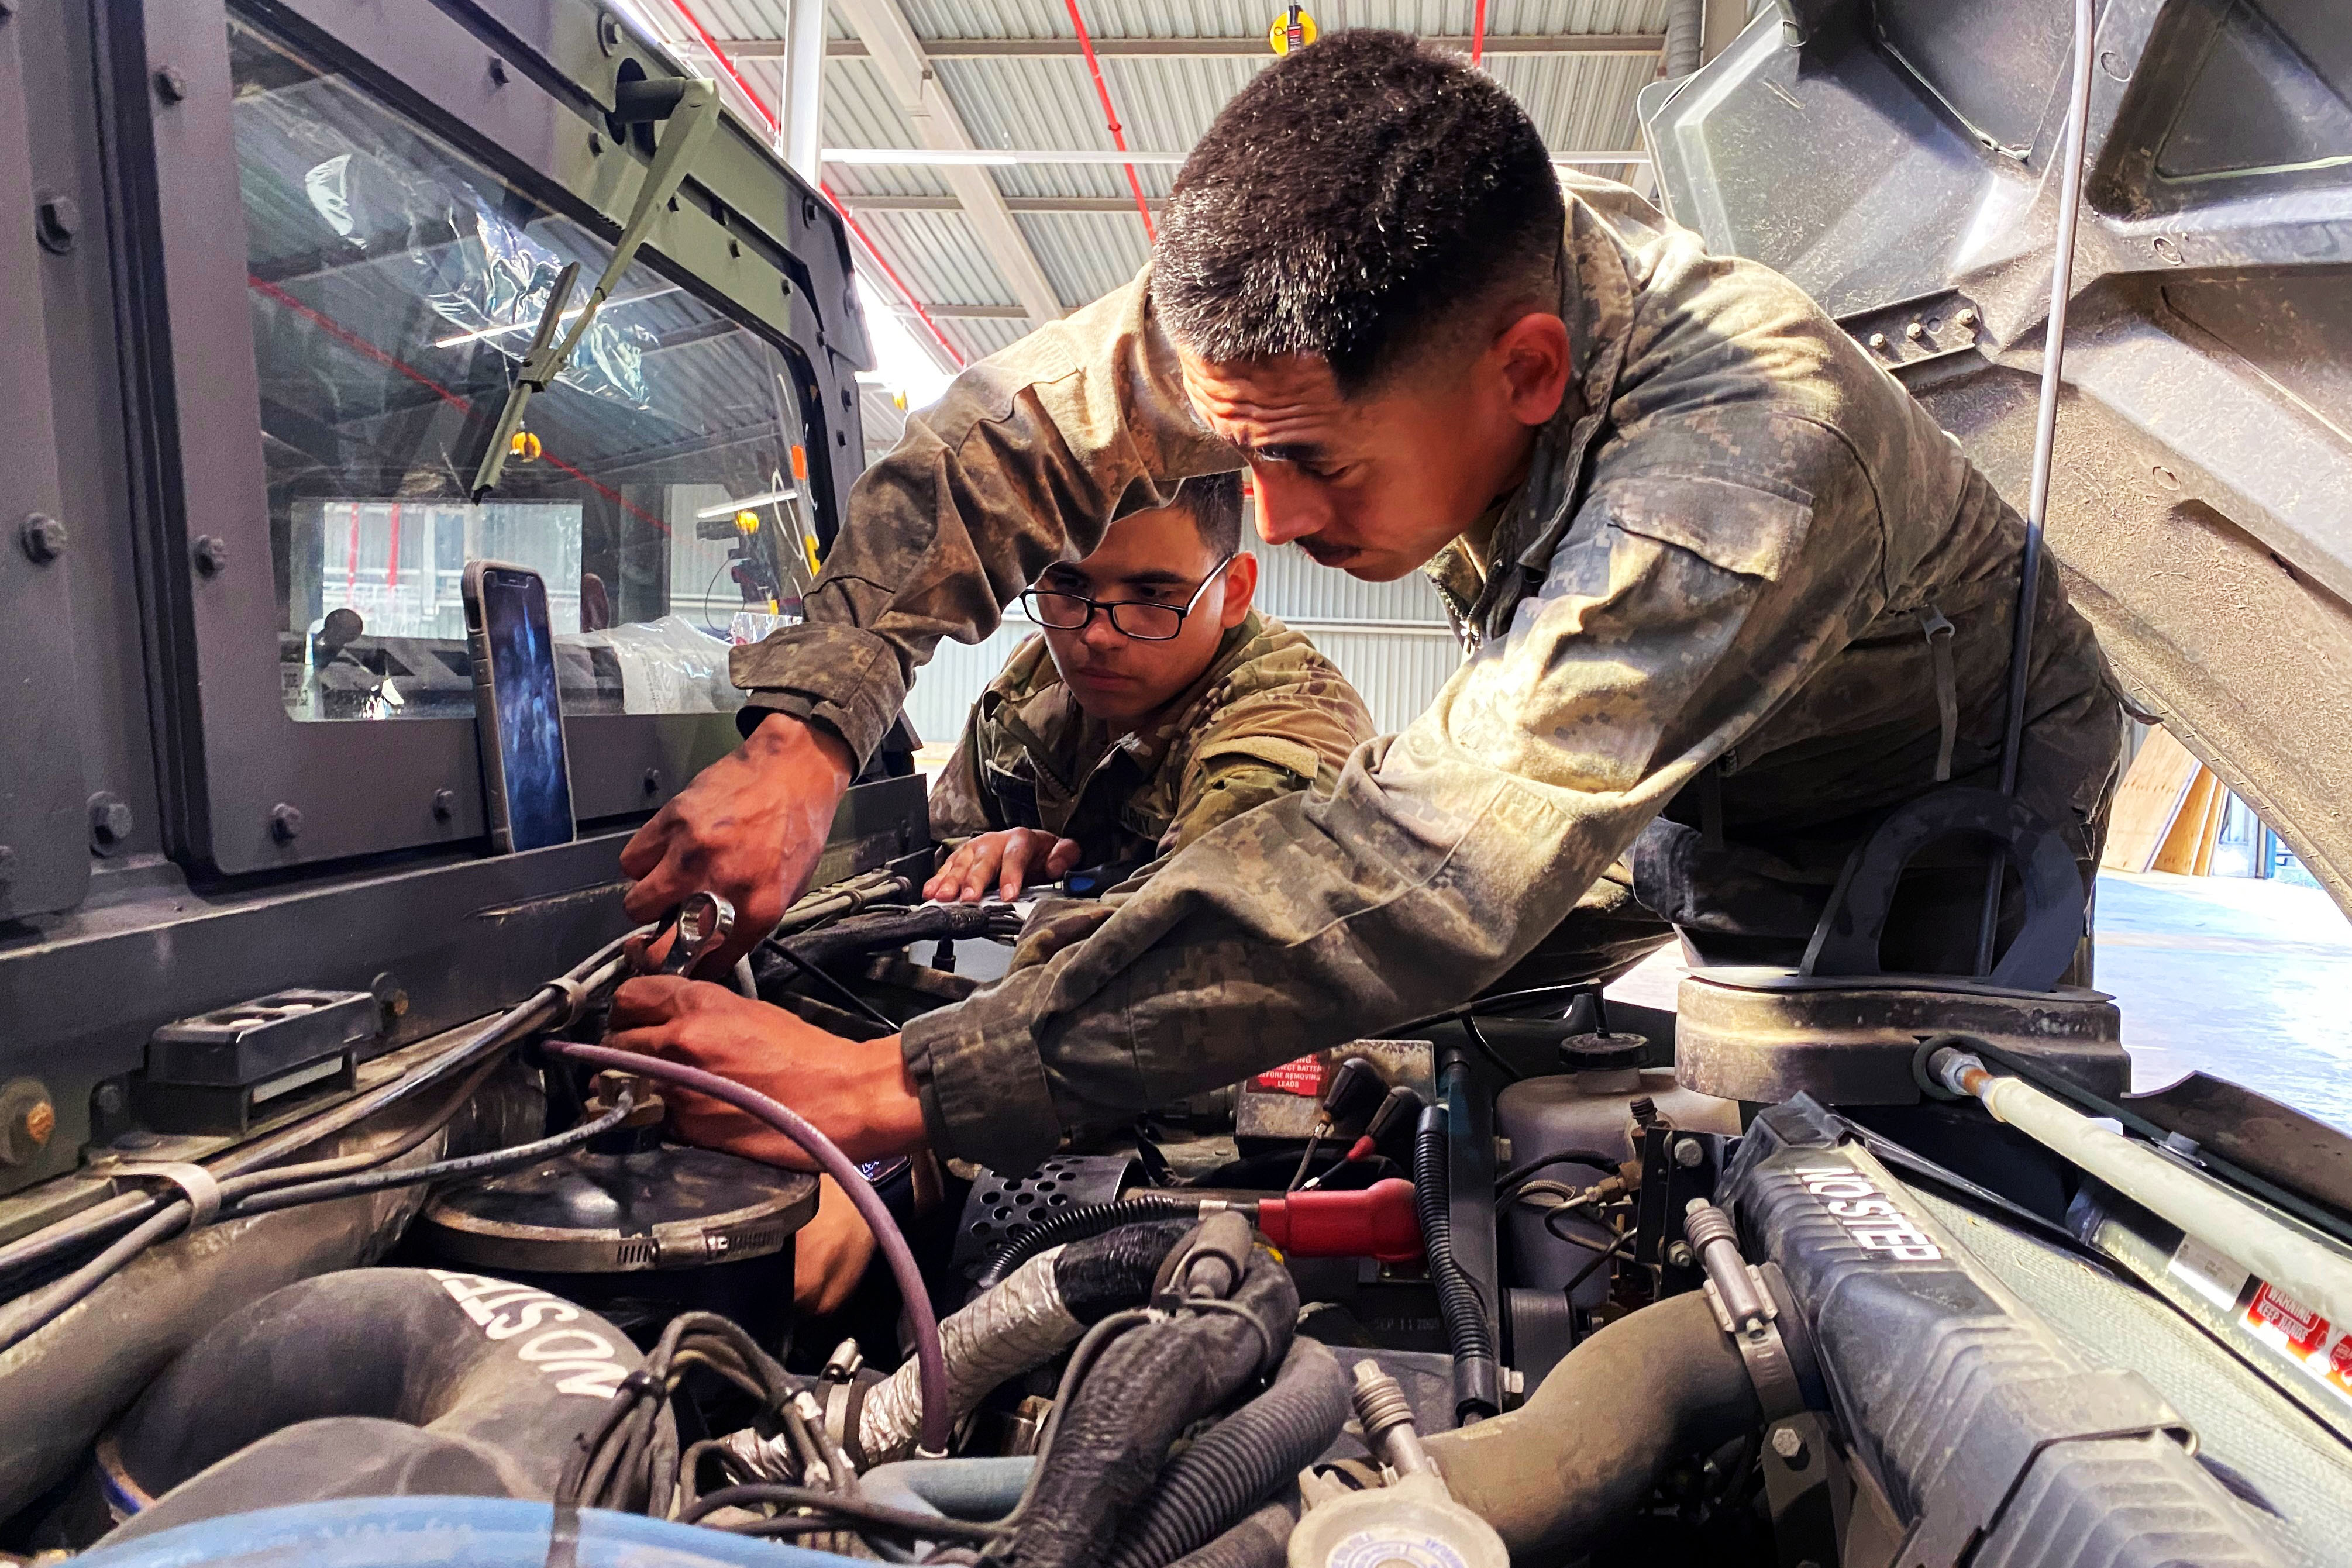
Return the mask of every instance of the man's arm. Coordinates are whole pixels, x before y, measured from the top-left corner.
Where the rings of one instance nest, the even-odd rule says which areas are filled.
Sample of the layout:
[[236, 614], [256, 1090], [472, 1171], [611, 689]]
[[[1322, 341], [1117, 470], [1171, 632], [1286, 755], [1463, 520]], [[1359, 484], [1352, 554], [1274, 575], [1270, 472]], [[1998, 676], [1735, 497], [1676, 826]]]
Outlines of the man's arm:
[[1790, 421], [1768, 434], [1789, 456], [1780, 487], [1811, 495], [1811, 504], [1713, 477], [1643, 473], [1605, 481], [1575, 518], [1541, 591], [1521, 606], [1509, 634], [1480, 650], [1424, 716], [1385, 747], [1353, 761], [1329, 798], [1298, 793], [1229, 821], [1181, 852], [1089, 938], [961, 1005], [910, 1022], [902, 1041], [933, 1145], [1003, 1171], [1024, 1170], [1054, 1148], [1062, 1124], [1123, 1115], [1450, 1004], [1497, 977], [1554, 925], [1659, 809], [1846, 642], [1877, 607], [1879, 533], [1874, 497], [1843, 444], [1819, 428]]
[[1239, 455], [1200, 425], [1183, 395], [1172, 348], [1150, 316], [1147, 276], [962, 372], [937, 405], [910, 418], [902, 441], [852, 487], [845, 523], [805, 604], [807, 622], [731, 655], [731, 678], [750, 692], [743, 749], [709, 768], [633, 838], [623, 857], [624, 873], [639, 880], [625, 900], [632, 919], [653, 919], [698, 887], [730, 897], [740, 913], [736, 935], [713, 965], [747, 952], [807, 883], [842, 792], [900, 710], [912, 673], [943, 635], [974, 643], [997, 626], [1001, 609], [1052, 561], [1087, 553], [1116, 517], [1170, 502], [1181, 478], [1239, 467]]

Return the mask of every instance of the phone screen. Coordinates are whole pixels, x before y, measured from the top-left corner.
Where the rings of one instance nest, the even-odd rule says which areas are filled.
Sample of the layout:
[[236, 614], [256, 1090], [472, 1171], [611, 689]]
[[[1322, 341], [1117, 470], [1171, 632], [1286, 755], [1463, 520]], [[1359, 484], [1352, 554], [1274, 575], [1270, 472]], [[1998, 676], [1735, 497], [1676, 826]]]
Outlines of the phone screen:
[[507, 815], [515, 851], [572, 841], [575, 832], [558, 699], [556, 668], [548, 602], [543, 582], [535, 572], [492, 569], [482, 575], [483, 615], [495, 697], [498, 739], [507, 795]]

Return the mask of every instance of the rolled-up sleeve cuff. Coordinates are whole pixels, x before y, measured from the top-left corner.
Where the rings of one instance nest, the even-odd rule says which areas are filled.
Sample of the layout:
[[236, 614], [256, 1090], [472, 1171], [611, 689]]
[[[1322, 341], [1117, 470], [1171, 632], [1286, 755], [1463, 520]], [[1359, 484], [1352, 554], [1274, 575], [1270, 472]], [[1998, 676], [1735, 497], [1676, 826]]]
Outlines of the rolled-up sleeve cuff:
[[1062, 1138], [1059, 1120], [1030, 1026], [1032, 1009], [1022, 999], [1028, 988], [1018, 975], [992, 990], [910, 1021], [901, 1032], [903, 1061], [920, 1100], [926, 1128], [935, 1151], [973, 1162], [1006, 1176], [1025, 1174], [1055, 1151]]
[[771, 712], [782, 712], [832, 730], [851, 748], [861, 769], [905, 705], [906, 683], [897, 654], [890, 643], [868, 630], [843, 623], [809, 623], [782, 629], [756, 644], [731, 651], [730, 679], [750, 695], [738, 724], [749, 728]]

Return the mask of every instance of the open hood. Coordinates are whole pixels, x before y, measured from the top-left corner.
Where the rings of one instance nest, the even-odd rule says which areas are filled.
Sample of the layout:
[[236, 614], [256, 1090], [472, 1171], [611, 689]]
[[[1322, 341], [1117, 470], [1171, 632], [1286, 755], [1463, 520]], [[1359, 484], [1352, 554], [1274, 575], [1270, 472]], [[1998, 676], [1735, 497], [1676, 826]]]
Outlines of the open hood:
[[[2335, 0], [2107, 0], [2099, 14], [2085, 181], [2049, 514], [2049, 539], [2074, 601], [2092, 620], [2126, 687], [2284, 836], [2340, 904], [2352, 905], [2352, 36]], [[1645, 90], [1642, 113], [1671, 213], [1717, 248], [1769, 262], [1805, 287], [1915, 392], [2021, 510], [2027, 493], [2058, 192], [2072, 5], [2059, 0], [1780, 0], [1702, 71]]]

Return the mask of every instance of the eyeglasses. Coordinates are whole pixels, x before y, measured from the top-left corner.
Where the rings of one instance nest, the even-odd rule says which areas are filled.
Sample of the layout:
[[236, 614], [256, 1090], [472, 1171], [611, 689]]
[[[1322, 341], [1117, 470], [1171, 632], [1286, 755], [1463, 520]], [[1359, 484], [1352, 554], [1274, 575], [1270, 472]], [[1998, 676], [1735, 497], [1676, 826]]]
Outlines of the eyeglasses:
[[1236, 558], [1229, 554], [1204, 577], [1184, 607], [1143, 601], [1101, 601], [1062, 591], [1034, 588], [1024, 591], [1020, 598], [1031, 620], [1049, 629], [1073, 631], [1085, 629], [1097, 611], [1104, 614], [1117, 632], [1137, 641], [1169, 641], [1179, 636], [1184, 620], [1196, 607], [1210, 583]]

